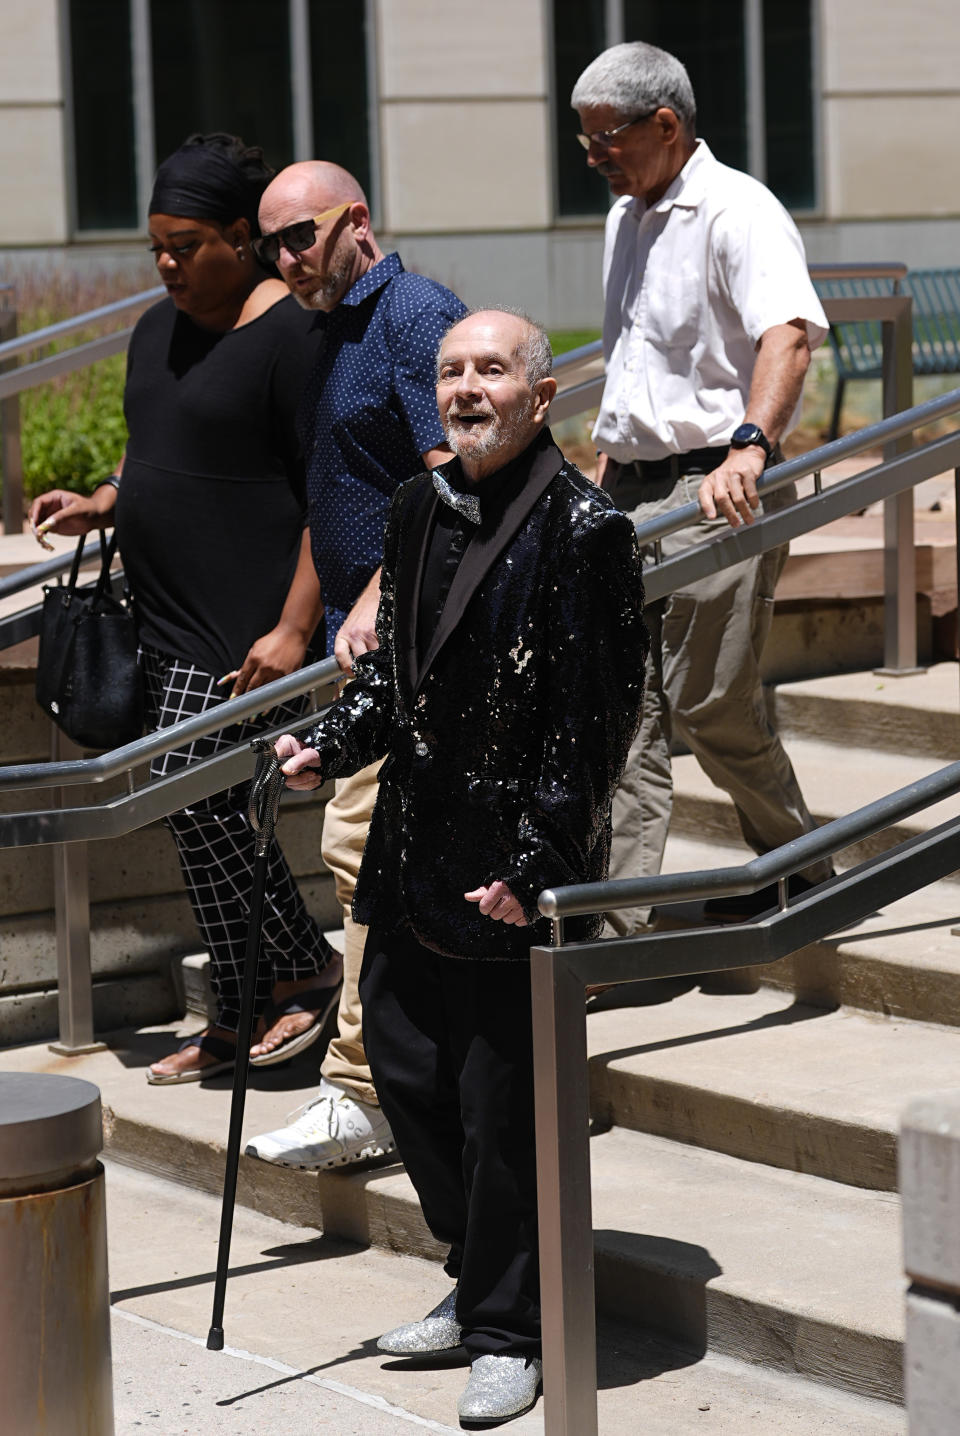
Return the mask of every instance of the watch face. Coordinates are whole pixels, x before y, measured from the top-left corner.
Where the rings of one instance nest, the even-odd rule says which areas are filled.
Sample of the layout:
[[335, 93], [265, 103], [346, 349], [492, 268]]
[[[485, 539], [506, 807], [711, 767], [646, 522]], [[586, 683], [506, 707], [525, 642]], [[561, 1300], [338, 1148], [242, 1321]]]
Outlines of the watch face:
[[760, 446], [769, 454], [771, 446], [759, 426], [752, 424], [743, 424], [734, 431], [731, 440], [731, 444], [736, 447], [744, 447], [755, 444]]

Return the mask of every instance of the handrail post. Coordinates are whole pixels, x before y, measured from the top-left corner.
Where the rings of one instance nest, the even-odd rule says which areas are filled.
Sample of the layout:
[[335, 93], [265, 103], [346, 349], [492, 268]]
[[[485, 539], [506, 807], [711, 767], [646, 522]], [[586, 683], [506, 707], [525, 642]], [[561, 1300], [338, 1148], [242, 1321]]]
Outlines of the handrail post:
[[910, 1284], [906, 1296], [906, 1334], [904, 1359], [907, 1415], [910, 1436], [934, 1436], [956, 1430], [960, 1405], [960, 1383], [956, 1355], [960, 1341], [960, 1245], [956, 1217], [957, 1203], [960, 1198], [960, 1093], [948, 1089], [914, 1099], [901, 1116], [899, 1149], [899, 1183], [903, 1198], [904, 1267]]
[[[76, 1056], [105, 1049], [105, 1044], [94, 1039], [90, 938], [88, 851], [86, 842], [73, 842], [53, 845], [59, 1029], [58, 1041], [48, 1044], [51, 1051], [64, 1056]], [[78, 755], [80, 751], [52, 724], [51, 761]], [[70, 789], [53, 789], [52, 807], [66, 807], [70, 801]]]
[[[3, 530], [6, 535], [23, 532], [23, 471], [20, 429], [19, 394], [14, 394], [0, 400], [0, 462], [3, 477], [2, 500], [2, 514]], [[6, 301], [11, 286], [3, 286], [0, 292], [0, 343], [16, 337], [18, 329], [18, 317], [16, 309]], [[12, 357], [0, 364], [0, 372], [16, 367], [18, 358]]]
[[[914, 519], [914, 492], [911, 488], [884, 501], [884, 665], [878, 672], [888, 676], [904, 676], [917, 671], [916, 561]], [[883, 413], [886, 418], [913, 405], [912, 302], [908, 295], [900, 297], [894, 319], [882, 321], [882, 367]], [[904, 436], [885, 445], [884, 458], [889, 460], [912, 447], [912, 436]]]
[[531, 953], [534, 1070], [545, 1425], [546, 1436], [597, 1436], [596, 1318], [589, 1143], [589, 1087], [584, 984], [564, 961], [562, 948], [532, 948]]

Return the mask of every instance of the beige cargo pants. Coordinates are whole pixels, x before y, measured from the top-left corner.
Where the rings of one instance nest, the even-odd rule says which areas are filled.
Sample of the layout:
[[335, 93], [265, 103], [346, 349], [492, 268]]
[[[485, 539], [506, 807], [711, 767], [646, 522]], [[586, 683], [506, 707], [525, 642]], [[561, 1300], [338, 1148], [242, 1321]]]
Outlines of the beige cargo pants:
[[362, 1102], [379, 1105], [363, 1045], [361, 1007], [358, 988], [367, 930], [353, 921], [351, 903], [369, 826], [377, 796], [380, 761], [347, 778], [336, 780], [335, 795], [326, 805], [321, 842], [322, 858], [334, 877], [337, 897], [343, 908], [344, 936], [343, 984], [338, 1013], [338, 1031], [330, 1043], [321, 1068], [322, 1077], [348, 1090]]
[[[803, 798], [792, 766], [768, 717], [760, 675], [759, 659], [771, 626], [775, 587], [788, 552], [784, 546], [712, 575], [647, 606], [645, 615], [651, 637], [641, 728], [613, 803], [613, 839], [609, 877], [617, 879], [659, 873], [672, 812], [671, 746], [677, 739], [687, 746], [711, 780], [731, 796], [745, 842], [760, 855], [816, 827]], [[639, 481], [631, 468], [620, 468], [604, 486], [637, 525], [696, 500], [702, 474], [660, 481]], [[729, 528], [725, 520], [702, 521], [662, 541], [665, 559]], [[621, 936], [641, 931], [649, 913], [638, 908], [608, 913], [608, 925]], [[803, 872], [813, 882], [830, 876], [830, 864], [822, 861]], [[794, 500], [790, 487], [769, 497], [766, 506], [782, 507]], [[644, 552], [645, 568], [653, 563], [653, 549]]]

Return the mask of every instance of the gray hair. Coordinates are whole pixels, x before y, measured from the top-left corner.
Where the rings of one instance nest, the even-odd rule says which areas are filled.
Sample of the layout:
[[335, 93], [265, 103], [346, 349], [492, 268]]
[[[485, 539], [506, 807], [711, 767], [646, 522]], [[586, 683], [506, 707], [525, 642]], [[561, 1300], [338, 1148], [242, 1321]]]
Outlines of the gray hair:
[[670, 53], [640, 41], [620, 44], [607, 49], [582, 72], [572, 91], [571, 106], [576, 110], [608, 107], [627, 117], [654, 111], [661, 107], [671, 108], [689, 135], [695, 134], [696, 106], [692, 85], [684, 65]]
[[546, 329], [521, 309], [503, 305], [481, 305], [472, 308], [444, 332], [439, 344], [437, 364], [439, 374], [439, 356], [448, 334], [466, 319], [481, 313], [505, 314], [522, 320], [527, 326], [527, 332], [518, 345], [517, 353], [524, 361], [528, 383], [533, 387], [543, 379], [552, 376], [553, 352]]

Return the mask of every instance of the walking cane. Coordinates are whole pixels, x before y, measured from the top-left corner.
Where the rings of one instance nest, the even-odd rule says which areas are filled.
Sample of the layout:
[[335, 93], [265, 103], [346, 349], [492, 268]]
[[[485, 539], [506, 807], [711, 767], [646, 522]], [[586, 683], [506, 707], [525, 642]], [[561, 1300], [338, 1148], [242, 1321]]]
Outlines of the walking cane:
[[257, 755], [257, 765], [251, 788], [248, 811], [251, 825], [257, 836], [251, 901], [245, 951], [242, 992], [224, 1182], [212, 1321], [206, 1342], [207, 1350], [218, 1351], [224, 1347], [223, 1317], [246, 1091], [247, 1070], [252, 1036], [254, 1007], [261, 943], [261, 929], [270, 845], [278, 818], [279, 802], [284, 783], [280, 762], [269, 739], [255, 738], [250, 746]]

